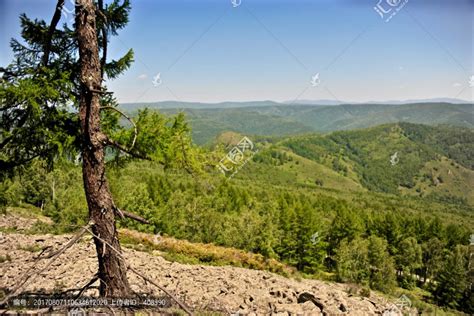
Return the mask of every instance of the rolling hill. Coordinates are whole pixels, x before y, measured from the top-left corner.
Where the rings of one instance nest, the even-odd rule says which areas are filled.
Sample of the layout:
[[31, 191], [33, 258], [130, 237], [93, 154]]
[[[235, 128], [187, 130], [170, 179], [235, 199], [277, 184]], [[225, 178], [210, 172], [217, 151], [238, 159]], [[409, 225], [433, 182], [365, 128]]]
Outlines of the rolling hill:
[[474, 155], [474, 133], [472, 129], [449, 127], [436, 127], [407, 123], [396, 123], [353, 131], [340, 131], [322, 135], [316, 134], [288, 137], [267, 145], [254, 158], [255, 165], [247, 168], [238, 176], [283, 185], [296, 184], [345, 191], [361, 192], [366, 191], [380, 192], [392, 194], [417, 196], [462, 205], [474, 205], [474, 167], [472, 159]]

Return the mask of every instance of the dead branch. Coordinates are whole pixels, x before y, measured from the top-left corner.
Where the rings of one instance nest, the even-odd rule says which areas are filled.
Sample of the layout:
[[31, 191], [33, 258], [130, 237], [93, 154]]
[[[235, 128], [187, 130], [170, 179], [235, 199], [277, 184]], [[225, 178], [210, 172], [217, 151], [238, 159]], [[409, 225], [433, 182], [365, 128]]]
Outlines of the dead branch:
[[145, 224], [150, 224], [150, 222], [143, 218], [135, 214], [122, 210], [120, 210], [125, 217], [132, 219]]
[[[40, 259], [48, 258], [47, 259], [51, 258], [51, 260], [41, 269], [30, 274], [30, 272], [34, 267], [36, 263], [29, 269], [24, 273], [17, 284], [9, 294], [5, 296], [5, 298], [0, 302], [0, 306], [4, 304], [12, 297], [31, 279], [47, 270], [52, 263], [63, 253], [69, 248], [75, 244], [89, 229], [88, 228], [94, 224], [91, 222], [85, 226], [64, 245], [61, 249]], [[41, 258], [38, 257], [36, 261], [37, 261]]]
[[98, 280], [99, 280], [99, 277], [97, 273], [96, 273], [88, 283], [83, 287], [80, 290], [76, 297], [75, 297], [76, 299], [80, 297], [84, 291], [88, 288]]
[[58, 0], [54, 14], [52, 18], [50, 26], [49, 26], [44, 47], [44, 50], [42, 58], [42, 62], [41, 64], [46, 67], [48, 63], [51, 50], [52, 39], [54, 32], [61, 17], [62, 9], [64, 5], [65, 0]]
[[[127, 264], [128, 269], [132, 272], [139, 276], [162, 291], [166, 294], [174, 301], [189, 315], [193, 315], [193, 314], [188, 308], [188, 307], [172, 294], [163, 287], [159, 285], [133, 268], [129, 265]], [[87, 231], [93, 236], [102, 242], [106, 245], [117, 254], [118, 257], [125, 262], [127, 262], [126, 261], [121, 252], [114, 248], [112, 245], [95, 234], [90, 229], [86, 228]]]
[[122, 219], [124, 219], [126, 217], [137, 221], [146, 224], [150, 224], [150, 222], [136, 214], [132, 213], [122, 210], [115, 206], [114, 205], [114, 210], [116, 214], [117, 215]]
[[102, 90], [95, 89], [91, 87], [88, 88], [89, 92], [96, 93], [102, 95], [110, 94], [109, 95], [114, 94], [111, 92], [109, 92]]
[[106, 142], [107, 145], [113, 146], [120, 150], [121, 151], [135, 158], [137, 158], [145, 160], [151, 160], [148, 156], [137, 153], [130, 150], [126, 148], [122, 145], [116, 141], [111, 139], [107, 137]]
[[124, 117], [133, 125], [134, 129], [134, 137], [131, 145], [129, 149], [128, 149], [129, 151], [132, 150], [135, 145], [138, 133], [138, 130], [136, 125], [134, 121], [127, 115], [123, 112], [118, 109], [118, 108], [111, 106], [104, 106], [100, 108], [103, 109], [110, 109], [115, 111]]

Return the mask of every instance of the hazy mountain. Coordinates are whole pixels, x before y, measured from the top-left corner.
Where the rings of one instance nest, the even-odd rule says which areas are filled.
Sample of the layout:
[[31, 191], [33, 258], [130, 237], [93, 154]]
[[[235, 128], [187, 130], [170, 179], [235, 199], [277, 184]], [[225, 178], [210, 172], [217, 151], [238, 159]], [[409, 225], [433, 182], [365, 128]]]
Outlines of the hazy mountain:
[[291, 105], [289, 104], [309, 105], [320, 105], [325, 106], [336, 105], [353, 103], [355, 102], [349, 102], [333, 100], [324, 99], [316, 100], [306, 100], [302, 99], [304, 100], [289, 100], [281, 103]]
[[318, 100], [306, 100], [288, 101], [282, 102], [285, 104], [294, 104], [317, 105], [330, 105], [353, 104], [379, 104], [396, 105], [416, 103], [443, 103], [464, 104], [474, 103], [470, 101], [454, 98], [432, 98], [430, 99], [419, 99], [397, 100], [376, 101], [358, 102], [351, 102], [331, 100], [324, 100], [326, 99]]
[[346, 104], [377, 104], [396, 105], [418, 103], [442, 103], [465, 104], [474, 103], [465, 100], [450, 98], [434, 98], [432, 99], [392, 100], [388, 101], [379, 101], [359, 102], [341, 101], [325, 99], [317, 100], [290, 100], [282, 102], [278, 102], [269, 100], [259, 101], [244, 101], [240, 102], [236, 101], [230, 101], [215, 103], [189, 102], [173, 101], [144, 102], [136, 103], [121, 103], [120, 107], [128, 112], [132, 112], [145, 107], [153, 109], [168, 109], [172, 108], [179, 109], [206, 109], [229, 108], [257, 107], [264, 106], [293, 105], [309, 105], [330, 106]]
[[269, 106], [278, 105], [279, 103], [272, 101], [260, 101], [238, 102], [232, 102], [208, 103], [192, 102], [170, 101], [162, 101], [158, 102], [132, 103], [121, 103], [119, 107], [129, 112], [133, 112], [139, 109], [145, 108], [156, 109], [171, 109], [169, 108], [178, 109], [205, 109], [228, 108], [254, 107], [256, 106]]
[[294, 113], [291, 117], [294, 120], [312, 128], [316, 131], [320, 131], [324, 132], [328, 131], [370, 127], [384, 123], [405, 122], [417, 123], [431, 125], [447, 124], [457, 126], [470, 127], [474, 127], [474, 104], [427, 103], [418, 103], [414, 104], [391, 105], [381, 104], [361, 104], [306, 108]]
[[[430, 125], [438, 125], [443, 124], [470, 128], [474, 128], [474, 104], [426, 103], [418, 103], [416, 104], [388, 105], [384, 104], [357, 104], [330, 106], [304, 105], [292, 105], [270, 104], [232, 108], [202, 109], [182, 109], [187, 115], [192, 127], [194, 140], [200, 144], [210, 142], [220, 133], [226, 131], [233, 131], [248, 135], [281, 136], [311, 132], [325, 132], [364, 128], [387, 123], [406, 122]], [[160, 109], [163, 113], [171, 114], [176, 113], [180, 109]]]

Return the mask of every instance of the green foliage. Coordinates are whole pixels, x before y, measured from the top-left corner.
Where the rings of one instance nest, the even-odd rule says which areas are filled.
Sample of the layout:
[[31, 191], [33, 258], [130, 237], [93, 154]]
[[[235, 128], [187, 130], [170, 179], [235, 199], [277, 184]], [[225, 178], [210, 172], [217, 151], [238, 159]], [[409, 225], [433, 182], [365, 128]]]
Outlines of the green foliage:
[[285, 163], [293, 161], [293, 158], [284, 151], [280, 151], [275, 149], [270, 149], [258, 153], [253, 157], [253, 161], [257, 162], [258, 163], [262, 163], [275, 166], [280, 166], [285, 164]]
[[422, 244], [422, 250], [423, 256], [422, 261], [421, 274], [424, 284], [428, 278], [431, 279], [436, 275], [437, 275], [442, 266], [444, 254], [444, 249], [445, 245], [436, 237], [432, 237], [432, 238]]
[[329, 232], [328, 236], [329, 244], [329, 251], [331, 254], [333, 250], [339, 247], [339, 244], [344, 240], [350, 241], [358, 237], [363, 230], [363, 223], [355, 212], [349, 209], [344, 205], [336, 209], [336, 215], [331, 223]]
[[416, 280], [414, 274], [415, 271], [422, 266], [422, 248], [414, 237], [408, 237], [400, 242], [397, 253], [396, 258], [396, 265], [400, 278], [400, 284], [404, 287], [409, 289], [415, 287]]
[[396, 284], [394, 272], [394, 267], [393, 258], [389, 254], [387, 249], [389, 245], [385, 239], [375, 236], [370, 236], [368, 239], [369, 242], [368, 247], [368, 260], [370, 267], [370, 287], [377, 290], [388, 293], [394, 290]]
[[435, 128], [428, 126], [405, 123], [399, 123], [404, 132], [404, 135], [413, 141], [436, 148], [445, 155], [450, 158], [469, 169], [474, 169], [474, 163], [472, 160], [472, 155], [474, 151], [474, 145], [472, 141], [474, 138], [474, 131], [471, 129], [465, 129], [457, 127], [447, 126], [439, 126]]
[[346, 239], [342, 241], [339, 247], [336, 251], [336, 258], [337, 266], [336, 270], [338, 279], [345, 282], [354, 282], [364, 285], [368, 285], [373, 289], [379, 290], [387, 293], [392, 291], [395, 286], [395, 277], [393, 261], [387, 250], [387, 243], [384, 239], [374, 236], [372, 236], [367, 239], [363, 239], [359, 237], [349, 242]]
[[[79, 76], [80, 65], [76, 35], [65, 23], [61, 29], [56, 26], [51, 35], [49, 25], [43, 20], [33, 20], [24, 15], [20, 16], [22, 42], [12, 38], [11, 45], [14, 56], [13, 62], [0, 70], [0, 109], [1, 113], [0, 156], [0, 179], [17, 171], [17, 167], [28, 163], [39, 156], [50, 165], [60, 157], [75, 157], [82, 147], [77, 109], [81, 87]], [[127, 25], [130, 6], [129, 0], [120, 1], [115, 0], [109, 5], [101, 9], [101, 14], [97, 21], [99, 43], [106, 44], [110, 35], [117, 35], [117, 31]], [[134, 53], [130, 50], [127, 54], [118, 60], [109, 62], [102, 60], [104, 70], [109, 76], [109, 80], [114, 78], [131, 66]], [[116, 105], [114, 98], [105, 93], [100, 104], [111, 106]], [[110, 125], [118, 120], [105, 120], [106, 129], [114, 129]], [[106, 48], [101, 44], [101, 49], [105, 52]]]
[[[339, 280], [359, 283], [376, 290], [390, 292], [394, 288], [395, 272], [398, 268], [404, 275], [411, 275], [410, 286], [417, 285], [434, 290], [433, 285], [440, 273], [446, 253], [452, 252], [458, 244], [466, 244], [472, 226], [467, 223], [452, 225], [450, 221], [461, 222], [453, 212], [442, 218], [429, 214], [438, 207], [425, 200], [410, 200], [398, 199], [392, 196], [380, 196], [367, 193], [355, 194], [326, 191], [315, 193], [314, 187], [303, 188], [293, 185], [280, 187], [250, 180], [224, 180], [217, 174], [211, 175], [204, 173], [197, 177], [177, 172], [154, 161], [131, 161], [116, 167], [111, 159], [108, 174], [112, 191], [118, 207], [146, 218], [152, 225], [145, 225], [129, 219], [120, 220], [120, 226], [147, 232], [164, 234], [194, 242], [208, 243], [235, 248], [280, 260], [299, 269], [303, 273], [317, 275], [328, 272], [335, 272]], [[16, 176], [1, 183], [2, 200], [8, 205], [17, 204], [26, 205], [27, 201], [43, 201], [43, 213], [52, 218], [55, 224], [47, 230], [54, 232], [70, 231], [87, 220], [87, 209], [83, 192], [80, 167], [66, 161], [57, 163], [54, 170], [48, 171], [45, 164], [35, 163], [23, 171], [24, 177]], [[464, 291], [461, 299], [456, 298], [459, 308], [464, 308], [466, 297]], [[407, 286], [403, 278], [399, 277], [399, 286]], [[46, 232], [39, 226], [34, 228], [38, 232]]]
[[[190, 134], [190, 129], [182, 112], [173, 117], [166, 116], [156, 111], [150, 111], [146, 109], [138, 112], [135, 121], [137, 131], [135, 144], [132, 143], [135, 136], [135, 128], [115, 128], [112, 133], [112, 137], [120, 143], [134, 145], [132, 152], [141, 157], [151, 159], [162, 164], [165, 169], [186, 170], [189, 172], [201, 172], [203, 167], [208, 164], [207, 157], [202, 150], [192, 144]], [[117, 162], [124, 157], [120, 150], [115, 150], [115, 158]]]
[[24, 75], [6, 80], [0, 80], [0, 108], [1, 114], [0, 123], [2, 127], [1, 131], [0, 160], [1, 177], [5, 177], [5, 172], [10, 171], [15, 167], [29, 162], [36, 157], [43, 157], [51, 163], [57, 156], [72, 152], [77, 145], [78, 123], [77, 117], [66, 109], [67, 102], [72, 99], [72, 84], [68, 81], [69, 74], [55, 69], [41, 69], [41, 75], [27, 69]]
[[[433, 296], [437, 304], [450, 307], [455, 309], [460, 308], [463, 303], [467, 305], [471, 295], [468, 267], [469, 252], [467, 247], [457, 246], [452, 252], [448, 253], [442, 266], [439, 272], [435, 277], [436, 284], [434, 286]], [[473, 312], [472, 308], [469, 312]]]
[[342, 241], [336, 251], [336, 260], [337, 264], [336, 269], [338, 280], [344, 282], [352, 282], [364, 285], [368, 285], [370, 276], [368, 253], [368, 240], [364, 240], [360, 238], [356, 238], [349, 242], [347, 239]]
[[[445, 156], [467, 168], [472, 168], [467, 157], [474, 154], [474, 148], [472, 142], [474, 136], [469, 129], [441, 127], [434, 127], [404, 123], [379, 126], [363, 130], [336, 132], [326, 135], [314, 135], [295, 137], [284, 140], [280, 144], [301, 156], [332, 169], [346, 177], [352, 177], [369, 190], [389, 193], [400, 194], [403, 190], [414, 193], [421, 180], [420, 175], [428, 163], [439, 161], [441, 156]], [[465, 189], [459, 187], [458, 183], [450, 181], [449, 186], [457, 187], [458, 191], [463, 193], [454, 195], [447, 194], [441, 190], [430, 189], [427, 193], [434, 199], [452, 199], [448, 202], [459, 204], [465, 203]], [[443, 186], [446, 179], [450, 179], [449, 175], [441, 175], [441, 170], [437, 172], [435, 183], [431, 183], [430, 187]], [[395, 152], [398, 156], [393, 165], [390, 161]], [[452, 174], [444, 162], [438, 162], [446, 168], [445, 172]], [[442, 137], [431, 137], [443, 133]], [[418, 194], [422, 193], [421, 188]]]

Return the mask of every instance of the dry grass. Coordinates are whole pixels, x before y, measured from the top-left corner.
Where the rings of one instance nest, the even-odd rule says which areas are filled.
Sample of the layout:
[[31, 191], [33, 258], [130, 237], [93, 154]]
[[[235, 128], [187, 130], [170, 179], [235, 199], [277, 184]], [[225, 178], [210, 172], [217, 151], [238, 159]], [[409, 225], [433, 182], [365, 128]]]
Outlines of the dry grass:
[[212, 244], [194, 243], [184, 240], [179, 240], [171, 237], [161, 236], [156, 240], [155, 236], [150, 234], [142, 233], [122, 228], [119, 232], [120, 241], [124, 246], [143, 251], [151, 252], [155, 250], [161, 251], [164, 258], [171, 261], [177, 261], [182, 263], [216, 265], [227, 265], [248, 268], [258, 270], [264, 270], [280, 274], [286, 276], [298, 276], [296, 269], [288, 266], [274, 259], [266, 258], [262, 255], [247, 252], [233, 248], [218, 246]]

